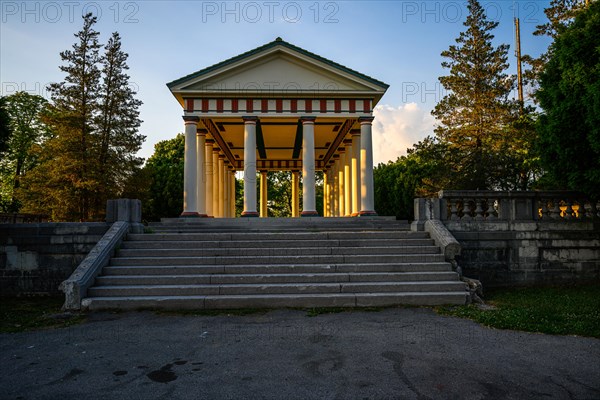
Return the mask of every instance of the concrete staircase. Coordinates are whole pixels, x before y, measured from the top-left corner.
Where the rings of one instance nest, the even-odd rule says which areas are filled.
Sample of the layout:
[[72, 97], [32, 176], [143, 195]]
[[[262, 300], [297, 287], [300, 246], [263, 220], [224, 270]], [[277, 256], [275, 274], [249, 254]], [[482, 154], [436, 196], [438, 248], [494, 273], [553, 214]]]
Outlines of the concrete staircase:
[[407, 222], [381, 218], [227, 219], [168, 219], [150, 226], [153, 233], [128, 235], [116, 255], [98, 278], [82, 303], [84, 307], [91, 309], [117, 308], [122, 309], [154, 308], [189, 309], [273, 308], [284, 307], [360, 307], [405, 304], [426, 305], [466, 303], [466, 287], [425, 232], [410, 232]]

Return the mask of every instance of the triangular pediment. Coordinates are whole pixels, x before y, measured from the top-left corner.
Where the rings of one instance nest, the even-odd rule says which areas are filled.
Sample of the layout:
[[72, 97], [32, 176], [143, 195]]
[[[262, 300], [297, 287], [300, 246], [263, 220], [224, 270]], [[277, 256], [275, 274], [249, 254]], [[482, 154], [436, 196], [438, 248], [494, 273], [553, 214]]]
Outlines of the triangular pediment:
[[202, 91], [209, 90], [225, 91], [232, 90], [269, 91], [276, 92], [293, 90], [308, 91], [369, 91], [374, 89], [355, 79], [350, 79], [333, 71], [307, 62], [282, 52], [276, 52], [248, 63], [243, 64], [235, 68], [197, 80], [180, 89], [185, 90]]
[[388, 85], [336, 63], [311, 53], [281, 40], [278, 40], [172, 82], [167, 85], [178, 99], [181, 95], [216, 93], [267, 93], [271, 95], [293, 93], [342, 95], [343, 94], [370, 95], [369, 97], [380, 98], [386, 90]]

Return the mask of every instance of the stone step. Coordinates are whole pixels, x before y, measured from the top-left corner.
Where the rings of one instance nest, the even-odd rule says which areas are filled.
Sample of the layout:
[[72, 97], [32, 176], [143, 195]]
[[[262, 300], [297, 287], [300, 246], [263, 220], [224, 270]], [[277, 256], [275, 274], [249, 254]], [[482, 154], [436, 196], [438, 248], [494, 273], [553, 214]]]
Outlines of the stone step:
[[399, 282], [422, 281], [450, 281], [459, 279], [455, 272], [376, 272], [374, 273], [327, 273], [267, 274], [220, 274], [156, 275], [112, 275], [100, 276], [96, 278], [96, 285], [100, 286], [139, 285], [179, 285], [210, 284], [251, 284], [274, 283], [309, 283], [342, 282]]
[[327, 264], [301, 264], [229, 265], [166, 265], [156, 266], [142, 265], [120, 266], [111, 266], [103, 268], [103, 275], [107, 276], [114, 275], [192, 275], [209, 274], [214, 275], [225, 274], [229, 275], [284, 274], [311, 274], [334, 273], [391, 273], [414, 272], [451, 272], [451, 264], [444, 262], [431, 262], [429, 263], [389, 263]]
[[117, 258], [153, 257], [161, 258], [172, 257], [256, 257], [279, 256], [292, 257], [296, 256], [345, 255], [394, 255], [417, 254], [438, 254], [440, 251], [437, 246], [391, 246], [389, 247], [304, 247], [297, 248], [293, 247], [283, 248], [206, 248], [180, 249], [167, 249], [163, 248], [147, 249], [122, 249], [117, 252]]
[[244, 295], [267, 294], [298, 294], [309, 293], [313, 294], [336, 293], [370, 293], [393, 292], [424, 292], [465, 291], [465, 283], [458, 281], [449, 282], [445, 281], [428, 282], [422, 281], [420, 282], [386, 282], [370, 283], [358, 282], [336, 283], [311, 283], [245, 284], [197, 285], [148, 285], [126, 286], [99, 286], [93, 287], [88, 290], [89, 295], [93, 297], [147, 296], [183, 296], [206, 295]]
[[238, 233], [242, 232], [255, 233], [267, 232], [278, 233], [295, 232], [300, 233], [308, 231], [329, 232], [329, 231], [342, 232], [350, 232], [359, 230], [366, 231], [393, 232], [408, 231], [410, 229], [400, 229], [396, 227], [376, 226], [367, 226], [347, 227], [343, 228], [337, 227], [317, 227], [298, 228], [283, 226], [271, 226], [267, 229], [255, 229], [241, 226], [237, 227], [208, 228], [189, 226], [174, 226], [172, 227], [149, 227], [147, 230], [151, 233], [198, 233], [202, 232], [225, 233]]
[[242, 264], [244, 265], [250, 262], [255, 265], [278, 264], [342, 264], [365, 263], [418, 263], [443, 262], [445, 257], [441, 254], [380, 254], [376, 255], [292, 255], [254, 256], [250, 257], [244, 256], [209, 256], [187, 257], [116, 257], [111, 259], [110, 266], [134, 266], [138, 265], [151, 266], [192, 265], [225, 265], [229, 266]]
[[397, 246], [433, 246], [435, 242], [431, 239], [325, 239], [321, 240], [272, 240], [250, 241], [243, 240], [235, 241], [230, 240], [224, 241], [175, 241], [171, 240], [167, 241], [135, 241], [127, 240], [122, 243], [121, 249], [160, 249], [175, 248], [180, 249], [209, 248], [287, 248], [291, 244], [295, 247], [373, 247], [378, 246], [382, 247]]
[[177, 296], [134, 296], [112, 297], [88, 297], [82, 301], [82, 308], [91, 310], [114, 309], [127, 309], [131, 310], [140, 309], [235, 309], [246, 308], [321, 307], [357, 307], [407, 305], [426, 305], [465, 304], [467, 297], [466, 292], [387, 292], [385, 293], [339, 293], [317, 294], [281, 294], [259, 295]]
[[289, 240], [293, 241], [304, 240], [331, 240], [354, 239], [428, 239], [430, 235], [426, 232], [415, 232], [409, 231], [405, 232], [395, 231], [386, 232], [378, 231], [351, 231], [343, 232], [339, 231], [325, 232], [291, 232], [248, 232], [226, 233], [211, 232], [193, 233], [161, 233], [139, 234], [129, 234], [126, 241], [238, 241], [252, 241], [257, 242], [271, 240]]

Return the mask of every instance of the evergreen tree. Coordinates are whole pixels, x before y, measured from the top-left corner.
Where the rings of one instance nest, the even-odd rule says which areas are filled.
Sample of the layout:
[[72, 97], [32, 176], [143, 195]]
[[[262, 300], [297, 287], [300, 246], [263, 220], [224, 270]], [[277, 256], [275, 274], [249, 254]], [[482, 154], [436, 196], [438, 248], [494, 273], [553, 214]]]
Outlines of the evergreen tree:
[[114, 33], [108, 42], [104, 56], [100, 56], [101, 46], [98, 41], [99, 34], [93, 27], [97, 19], [89, 13], [83, 17], [83, 29], [74, 36], [78, 39], [71, 50], [64, 51], [60, 55], [64, 63], [60, 68], [66, 75], [64, 82], [49, 85], [52, 102], [43, 119], [52, 131], [53, 137], [45, 143], [40, 165], [28, 173], [19, 195], [23, 202], [25, 211], [47, 213], [55, 220], [98, 220], [104, 217], [106, 200], [114, 196], [120, 196], [125, 188], [125, 183], [143, 162], [135, 156], [145, 138], [138, 133], [140, 101], [134, 98], [136, 92], [130, 88], [126, 62], [128, 55], [121, 50], [121, 40], [118, 33]]
[[494, 37], [491, 31], [499, 25], [487, 19], [483, 8], [477, 0], [469, 0], [468, 5], [469, 14], [464, 24], [467, 28], [456, 40], [457, 45], [452, 45], [441, 55], [447, 59], [441, 65], [449, 69], [450, 74], [439, 78], [441, 83], [448, 93], [436, 106], [432, 113], [438, 119], [439, 123], [435, 130], [438, 139], [448, 149], [445, 161], [451, 188], [462, 189], [491, 189], [505, 186], [505, 176], [507, 172], [498, 161], [500, 156], [504, 157], [512, 155], [503, 153], [512, 146], [508, 145], [512, 139], [505, 129], [516, 119], [518, 108], [514, 101], [508, 100], [514, 85], [514, 78], [506, 73], [508, 66], [508, 45], [504, 44], [494, 47], [492, 41]]
[[129, 69], [126, 63], [128, 56], [121, 48], [121, 39], [118, 33], [114, 32], [105, 47], [105, 53], [101, 60], [102, 68], [102, 83], [100, 87], [100, 110], [96, 122], [99, 144], [96, 150], [99, 163], [97, 171], [97, 179], [100, 183], [95, 205], [96, 213], [102, 209], [107, 199], [115, 196], [124, 189], [124, 184], [130, 174], [141, 165], [142, 160], [134, 155], [141, 147], [145, 137], [137, 132], [141, 122], [139, 115], [139, 108], [143, 103], [134, 97], [136, 93], [129, 84], [129, 76], [124, 72]]
[[[54, 199], [53, 218], [72, 220], [89, 220], [92, 215], [91, 209], [94, 193], [98, 192], [99, 183], [94, 172], [99, 164], [93, 150], [97, 147], [97, 136], [95, 130], [95, 122], [98, 115], [101, 72], [99, 68], [101, 46], [98, 41], [99, 33], [92, 28], [97, 19], [88, 13], [84, 18], [84, 25], [82, 30], [74, 35], [78, 40], [71, 49], [60, 53], [61, 58], [65, 65], [60, 66], [60, 70], [66, 73], [65, 81], [49, 85], [52, 103], [47, 119], [49, 125], [55, 134], [55, 138], [49, 142], [48, 154], [52, 155], [43, 167], [47, 171], [36, 171], [48, 175], [48, 195]], [[43, 192], [45, 188], [37, 188]]]

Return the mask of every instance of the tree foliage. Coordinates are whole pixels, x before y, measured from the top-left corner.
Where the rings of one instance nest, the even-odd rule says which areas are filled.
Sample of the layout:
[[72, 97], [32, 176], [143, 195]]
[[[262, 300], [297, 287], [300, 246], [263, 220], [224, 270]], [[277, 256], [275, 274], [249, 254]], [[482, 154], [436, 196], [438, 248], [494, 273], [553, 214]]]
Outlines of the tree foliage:
[[43, 97], [21, 91], [1, 99], [8, 123], [6, 128], [11, 133], [6, 142], [6, 148], [0, 160], [0, 210], [7, 212], [17, 212], [19, 208], [19, 203], [15, 196], [16, 191], [19, 187], [22, 176], [37, 165], [38, 161], [39, 147], [48, 137], [48, 130], [41, 120], [41, 116], [47, 106], [47, 102]]
[[0, 97], [0, 155], [5, 152], [8, 148], [8, 141], [11, 135], [10, 122], [10, 117], [7, 109], [6, 108], [6, 97]]
[[184, 134], [180, 133], [175, 138], [158, 142], [155, 146], [155, 150], [153, 154], [148, 160], [144, 168], [150, 177], [149, 193], [148, 198], [144, 205], [144, 218], [148, 220], [158, 220], [163, 217], [178, 217], [183, 212], [183, 192], [184, 158], [185, 139]]
[[439, 189], [438, 185], [442, 183], [446, 177], [442, 160], [447, 149], [444, 145], [434, 138], [428, 137], [413, 146], [406, 156], [399, 157], [396, 161], [385, 164], [380, 164], [374, 168], [375, 208], [379, 215], [395, 216], [399, 219], [406, 219], [411, 220], [414, 216], [414, 197], [434, 197]]
[[83, 18], [83, 29], [74, 35], [78, 39], [71, 49], [59, 53], [64, 64], [59, 68], [66, 74], [63, 82], [50, 84], [51, 103], [43, 119], [52, 132], [52, 137], [44, 145], [39, 165], [26, 175], [19, 195], [25, 211], [49, 213], [53, 220], [97, 220], [103, 218], [107, 199], [120, 195], [128, 178], [143, 161], [135, 156], [145, 138], [137, 133], [141, 122], [138, 117], [141, 101], [134, 99], [135, 93], [129, 86], [129, 76], [125, 74], [127, 54], [121, 50], [120, 37], [115, 32], [108, 42], [104, 55], [100, 55], [99, 33], [93, 28], [97, 18], [88, 13]]
[[488, 20], [480, 3], [476, 0], [468, 0], [469, 13], [464, 24], [467, 29], [459, 35], [455, 44], [442, 53], [442, 67], [449, 69], [449, 75], [440, 77], [440, 83], [448, 91], [431, 113], [439, 120], [435, 130], [436, 138], [443, 147], [445, 174], [437, 185], [449, 189], [507, 189], [527, 187], [529, 181], [521, 179], [530, 175], [525, 171], [519, 171], [527, 164], [517, 149], [527, 139], [522, 136], [529, 133], [522, 131], [517, 123], [520, 109], [517, 102], [510, 97], [515, 83], [514, 76], [507, 74], [508, 64], [508, 45], [504, 44], [494, 47], [492, 32], [499, 23]]
[[540, 76], [540, 89], [537, 94], [540, 105], [544, 111], [537, 126], [540, 138], [539, 149], [544, 168], [547, 172], [546, 183], [556, 188], [582, 190], [595, 197], [600, 196], [600, 35], [600, 3], [594, 2], [582, 12], [578, 13], [573, 23], [560, 32], [551, 46], [549, 58]]

